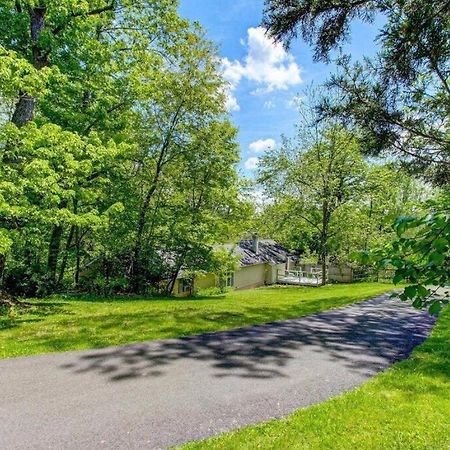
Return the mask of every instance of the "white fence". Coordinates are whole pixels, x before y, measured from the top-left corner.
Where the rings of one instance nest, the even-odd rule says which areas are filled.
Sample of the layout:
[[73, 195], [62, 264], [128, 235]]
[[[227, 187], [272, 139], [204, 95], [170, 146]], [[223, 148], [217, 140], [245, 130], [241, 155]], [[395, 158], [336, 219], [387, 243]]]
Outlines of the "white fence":
[[[277, 274], [277, 281], [282, 283], [291, 284], [322, 284], [322, 269], [320, 265], [307, 264], [303, 264], [291, 270], [279, 270]], [[354, 277], [352, 268], [345, 265], [337, 266], [339, 265], [329, 265], [327, 268], [327, 282], [350, 283], [353, 281]]]
[[310, 285], [318, 285], [322, 284], [321, 272], [315, 271], [309, 271], [287, 270], [278, 270], [277, 277], [277, 282], [287, 284]]

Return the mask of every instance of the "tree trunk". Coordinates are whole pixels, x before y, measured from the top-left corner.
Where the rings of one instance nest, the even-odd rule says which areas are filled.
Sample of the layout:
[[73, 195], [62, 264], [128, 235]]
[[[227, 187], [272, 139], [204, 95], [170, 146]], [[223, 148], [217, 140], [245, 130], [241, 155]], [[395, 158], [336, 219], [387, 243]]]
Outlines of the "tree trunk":
[[326, 260], [327, 256], [327, 252], [325, 251], [326, 252], [322, 252], [321, 271], [321, 278], [322, 276], [321, 284], [324, 285], [326, 284], [327, 276], [327, 264]]
[[50, 240], [49, 246], [47, 267], [49, 284], [50, 289], [54, 289], [56, 286], [56, 276], [57, 266], [60, 250], [61, 243], [63, 232], [63, 227], [60, 225], [55, 225], [53, 228]]
[[364, 242], [364, 250], [366, 251], [368, 248], [369, 237], [371, 232], [371, 221], [373, 213], [373, 198], [371, 195], [370, 199], [368, 216], [369, 222], [368, 227], [367, 225], [366, 230]]
[[109, 286], [111, 279], [112, 275], [114, 274], [112, 269], [113, 269], [112, 263], [110, 259], [105, 257], [103, 261], [103, 267], [104, 277], [108, 286]]
[[75, 234], [76, 256], [76, 260], [74, 277], [75, 287], [77, 287], [78, 289], [80, 277], [80, 268], [81, 258], [80, 253], [81, 241], [80, 237], [79, 228], [77, 225], [75, 228]]
[[35, 101], [34, 97], [29, 96], [22, 92], [19, 92], [19, 99], [17, 103], [12, 117], [12, 121], [17, 127], [21, 127], [34, 118]]
[[6, 260], [6, 255], [0, 254], [0, 291], [3, 281], [3, 276], [5, 268]]
[[64, 254], [60, 269], [60, 270], [57, 282], [57, 286], [59, 286], [64, 278], [64, 274], [66, 269], [68, 257], [68, 253], [72, 244], [74, 233], [75, 227], [76, 226], [72, 225], [67, 240]]
[[[49, 244], [48, 256], [47, 267], [47, 271], [50, 287], [50, 289], [54, 289], [56, 286], [56, 278], [57, 266], [60, 253], [62, 236], [63, 236], [64, 229], [62, 225], [54, 225], [52, 231]], [[59, 210], [67, 208], [68, 204], [67, 200], [62, 200], [59, 205]]]
[[330, 217], [330, 212], [328, 206], [328, 202], [325, 201], [322, 206], [322, 227], [320, 239], [320, 248], [321, 270], [321, 286], [325, 285], [327, 281], [327, 257], [328, 253], [327, 250], [328, 236], [328, 232]]
[[170, 295], [171, 295], [177, 278], [184, 264], [184, 261], [186, 257], [188, 250], [186, 246], [179, 256], [178, 262], [176, 266], [175, 270], [172, 274], [171, 278], [170, 278], [168, 283], [166, 286], [165, 294], [169, 296]]
[[184, 104], [184, 100], [183, 98], [172, 118], [168, 131], [163, 141], [156, 166], [152, 183], [145, 197], [142, 205], [138, 222], [135, 245], [132, 260], [132, 288], [135, 292], [139, 291], [140, 285], [140, 279], [142, 271], [141, 262], [141, 258], [142, 238], [145, 225], [147, 212], [151, 199], [157, 188], [163, 168], [166, 163], [164, 159], [171, 144], [173, 132], [179, 120], [181, 111]]
[[132, 269], [132, 288], [133, 292], [138, 293], [141, 287], [141, 273], [142, 275], [141, 259], [142, 239], [146, 221], [146, 217], [150, 201], [157, 187], [156, 183], [155, 181], [148, 191], [146, 195], [140, 211], [133, 254]]
[[169, 280], [167, 286], [166, 284], [165, 294], [166, 296], [170, 296], [171, 295], [177, 278], [180, 271], [180, 268], [176, 268], [178, 269], [172, 274], [172, 276]]
[[[39, 70], [48, 65], [48, 53], [41, 48], [39, 44], [39, 38], [45, 26], [45, 17], [47, 11], [45, 7], [36, 7], [31, 9], [29, 13], [30, 17], [31, 46], [32, 48], [32, 62], [35, 68]], [[33, 119], [36, 105], [36, 99], [23, 92], [20, 92], [18, 101], [15, 107], [15, 110], [12, 117], [12, 121], [17, 127], [21, 127]]]

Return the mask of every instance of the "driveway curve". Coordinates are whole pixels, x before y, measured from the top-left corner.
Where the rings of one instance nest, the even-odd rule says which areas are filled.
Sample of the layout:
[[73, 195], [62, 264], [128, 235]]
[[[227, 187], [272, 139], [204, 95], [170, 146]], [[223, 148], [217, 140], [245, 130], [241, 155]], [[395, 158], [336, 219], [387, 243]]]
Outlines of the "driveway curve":
[[0, 449], [86, 449], [99, 448], [116, 449], [165, 448], [287, 414], [297, 408], [325, 400], [359, 385], [397, 360], [407, 357], [414, 347], [425, 339], [433, 324], [433, 318], [403, 303], [381, 296], [365, 302], [297, 319], [198, 336], [101, 349], [0, 360]]

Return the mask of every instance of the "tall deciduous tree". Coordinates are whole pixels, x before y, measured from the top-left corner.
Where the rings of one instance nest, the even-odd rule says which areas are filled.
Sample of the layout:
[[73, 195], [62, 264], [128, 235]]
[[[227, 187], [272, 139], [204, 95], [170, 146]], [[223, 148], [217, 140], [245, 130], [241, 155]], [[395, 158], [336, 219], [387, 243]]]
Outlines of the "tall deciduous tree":
[[232, 219], [241, 205], [236, 174], [237, 150], [234, 129], [226, 117], [223, 81], [218, 73], [215, 49], [204, 37], [203, 30], [178, 16], [176, 2], [169, 0], [91, 0], [80, 2], [71, 0], [7, 1], [0, 4], [0, 97], [4, 103], [13, 106], [9, 115], [7, 108], [1, 117], [0, 166], [0, 272], [5, 268], [6, 252], [11, 252], [6, 283], [19, 293], [58, 289], [73, 283], [79, 288], [87, 283], [104, 286], [116, 283], [122, 288], [140, 291], [152, 284], [158, 289], [162, 279], [174, 279], [174, 267], [197, 263], [195, 254], [207, 259], [212, 243], [230, 235], [230, 230], [220, 225], [222, 219]]
[[339, 210], [332, 225], [332, 230], [334, 234], [331, 245], [333, 255], [336, 260], [351, 261], [353, 253], [360, 251], [365, 251], [371, 248], [382, 246], [391, 241], [395, 236], [391, 224], [401, 215], [409, 215], [421, 210], [421, 203], [434, 194], [429, 188], [416, 180], [398, 166], [392, 164], [368, 163], [367, 174], [359, 196]]
[[287, 211], [298, 224], [299, 229], [306, 226], [313, 231], [317, 239], [317, 252], [319, 261], [322, 267], [322, 283], [326, 282], [327, 274], [326, 270], [330, 241], [332, 234], [330, 226], [335, 215], [342, 206], [358, 196], [365, 177], [366, 167], [360, 151], [360, 147], [357, 138], [352, 134], [338, 125], [322, 130], [310, 147], [304, 148], [301, 141], [286, 144], [279, 150], [269, 151], [262, 159], [260, 170], [260, 180], [266, 188], [267, 192], [277, 201], [288, 205]]
[[[349, 57], [342, 57], [338, 62], [341, 70], [328, 81], [328, 87], [339, 92], [340, 103], [324, 101], [320, 109], [324, 116], [340, 117], [361, 130], [365, 149], [372, 155], [386, 154], [397, 157], [415, 173], [437, 185], [447, 187], [450, 181], [450, 3], [446, 0], [429, 2], [417, 0], [405, 1], [360, 0], [351, 2], [302, 0], [295, 2], [287, 0], [266, 0], [265, 23], [271, 35], [287, 44], [300, 32], [303, 38], [314, 46], [317, 59], [329, 60], [330, 52], [347, 38], [351, 21], [356, 18], [370, 23], [378, 12], [387, 18], [377, 38], [382, 48], [376, 58], [352, 64]], [[438, 310], [440, 304], [421, 283], [434, 283], [444, 287], [450, 280], [447, 270], [441, 271], [440, 263], [445, 265], [450, 253], [445, 238], [448, 205], [432, 205], [428, 218], [417, 216], [407, 219], [399, 218], [395, 226], [400, 238], [391, 245], [392, 262], [397, 268], [396, 281], [406, 280], [415, 283], [404, 290], [403, 299], [414, 298], [416, 306], [431, 305], [432, 311]], [[414, 238], [403, 236], [406, 227], [411, 229]], [[408, 253], [414, 254], [413, 261], [408, 257]]]

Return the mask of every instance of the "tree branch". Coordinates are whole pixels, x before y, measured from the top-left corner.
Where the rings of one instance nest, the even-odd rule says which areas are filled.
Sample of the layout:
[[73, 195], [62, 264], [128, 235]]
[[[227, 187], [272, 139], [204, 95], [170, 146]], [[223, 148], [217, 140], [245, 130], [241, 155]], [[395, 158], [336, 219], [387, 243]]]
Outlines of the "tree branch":
[[52, 34], [55, 36], [62, 32], [69, 24], [72, 19], [83, 16], [92, 16], [101, 14], [105, 12], [114, 10], [116, 3], [117, 2], [113, 1], [111, 3], [103, 7], [97, 8], [87, 12], [72, 12], [68, 17], [66, 22], [57, 26], [52, 30]]

